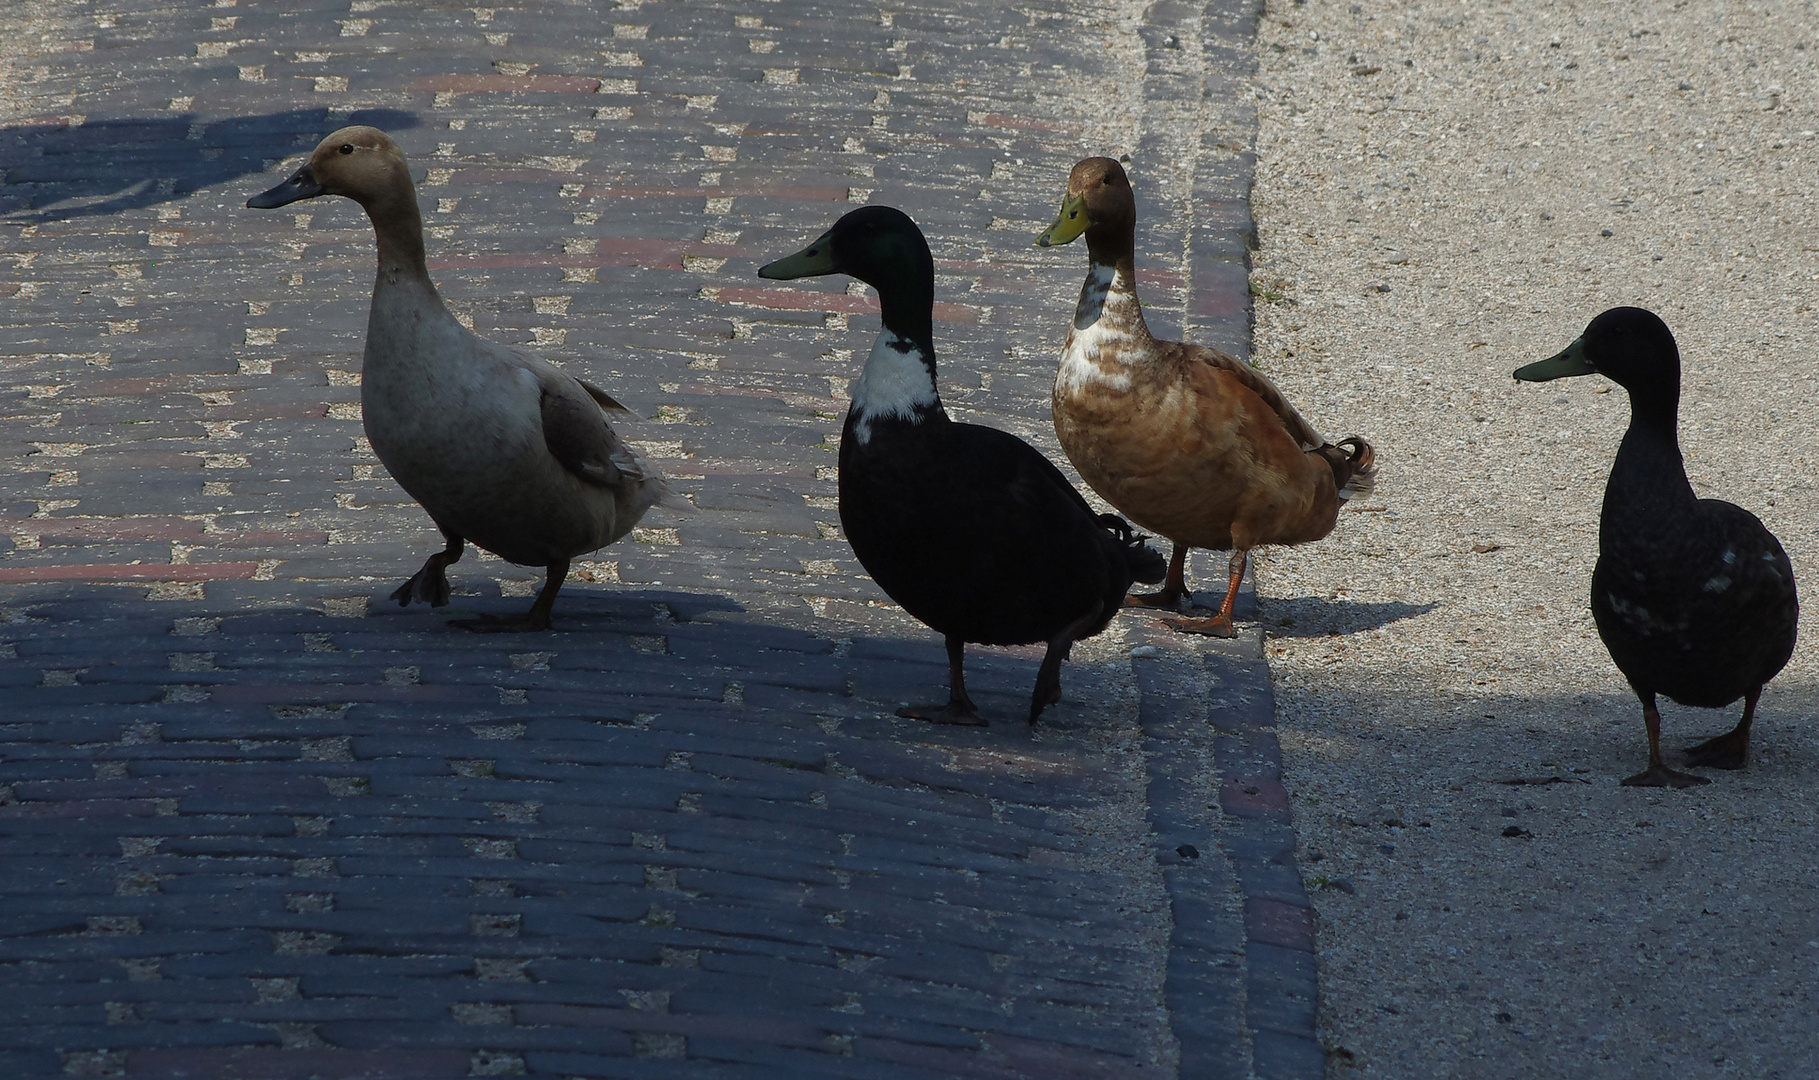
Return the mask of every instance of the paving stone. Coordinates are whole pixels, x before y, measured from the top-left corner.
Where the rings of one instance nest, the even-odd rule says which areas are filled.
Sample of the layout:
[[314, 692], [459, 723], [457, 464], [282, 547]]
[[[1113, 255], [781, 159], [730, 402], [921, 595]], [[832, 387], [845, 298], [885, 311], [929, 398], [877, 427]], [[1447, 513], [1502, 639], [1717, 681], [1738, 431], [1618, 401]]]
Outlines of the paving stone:
[[[62, 1075], [67, 1052], [139, 1075], [377, 1075], [996, 1077], [1139, 1075], [1145, 959], [1118, 939], [1121, 873], [1082, 820], [1127, 782], [1087, 750], [1096, 685], [1064, 673], [1067, 699], [1034, 735], [1020, 723], [1039, 653], [975, 649], [967, 671], [992, 729], [936, 731], [890, 717], [897, 703], [938, 696], [946, 674], [939, 640], [890, 607], [838, 536], [832, 476], [839, 417], [870, 316], [840, 281], [802, 283], [788, 308], [754, 271], [864, 200], [905, 206], [937, 246], [943, 392], [956, 412], [1026, 433], [1048, 451], [1046, 366], [1079, 262], [1034, 256], [1018, 223], [1046, 214], [1091, 124], [1063, 80], [1107, 75], [1089, 10], [1074, 2], [1037, 15], [945, 3], [893, 12], [768, 3], [422, 8], [243, 0], [230, 8], [81, 11], [66, 36], [90, 47], [42, 54], [0, 155], [0, 235], [12, 260], [0, 450], [13, 466], [0, 490], [0, 846], [14, 903], [0, 932], [0, 997], [35, 1011], [0, 1051], [7, 1075]], [[660, 510], [564, 589], [553, 633], [507, 641], [450, 630], [447, 618], [522, 610], [539, 574], [471, 553], [452, 569], [448, 609], [395, 608], [386, 597], [438, 544], [432, 525], [366, 451], [356, 401], [372, 235], [353, 205], [326, 200], [258, 214], [240, 205], [328, 130], [351, 121], [395, 131], [420, 178], [433, 271], [452, 307], [484, 334], [556, 357], [636, 408], [629, 433], [696, 503], [691, 515]], [[1258, 1075], [1306, 1075], [1312, 969], [1246, 937], [1243, 898], [1289, 906], [1254, 910], [1253, 933], [1279, 943], [1304, 907], [1285, 817], [1242, 781], [1278, 781], [1265, 676], [1235, 664], [1216, 698], [1169, 694], [1140, 663], [1151, 825], [1175, 920], [1166, 994], [1185, 1076], [1222, 1076], [1252, 1029]], [[1155, 320], [1243, 354], [1249, 161], [1211, 131], [1188, 144], [1193, 190], [1142, 236]], [[1241, 123], [1253, 5], [1156, 4], [1140, 28], [1153, 97], [1211, 95]], [[1205, 41], [1204, 76], [1185, 68], [1169, 36]], [[1139, 160], [1178, 159], [1152, 120]], [[452, 1006], [500, 1004], [513, 1022], [478, 1023]], [[621, 991], [671, 995], [641, 1019]]]

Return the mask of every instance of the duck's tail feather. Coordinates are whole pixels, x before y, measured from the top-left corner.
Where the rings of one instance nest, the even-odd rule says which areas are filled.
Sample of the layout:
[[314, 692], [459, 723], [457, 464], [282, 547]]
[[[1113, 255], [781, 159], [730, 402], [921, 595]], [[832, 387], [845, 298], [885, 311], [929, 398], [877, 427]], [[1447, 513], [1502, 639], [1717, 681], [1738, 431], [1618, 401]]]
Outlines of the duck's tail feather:
[[1354, 497], [1368, 494], [1373, 490], [1377, 469], [1374, 450], [1368, 442], [1359, 436], [1348, 436], [1337, 443], [1323, 445], [1313, 452], [1321, 455], [1332, 468], [1340, 502], [1344, 502]]
[[1147, 536], [1136, 532], [1124, 518], [1114, 513], [1097, 514], [1099, 524], [1113, 534], [1122, 546], [1127, 567], [1134, 581], [1143, 584], [1158, 584], [1166, 577], [1167, 562], [1162, 554], [1147, 546]]

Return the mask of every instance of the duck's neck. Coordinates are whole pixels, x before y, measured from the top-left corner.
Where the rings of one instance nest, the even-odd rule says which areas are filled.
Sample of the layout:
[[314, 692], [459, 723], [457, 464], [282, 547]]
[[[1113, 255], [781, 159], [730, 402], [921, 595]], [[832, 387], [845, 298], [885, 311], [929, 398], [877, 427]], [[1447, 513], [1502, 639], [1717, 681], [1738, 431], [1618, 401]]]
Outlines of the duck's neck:
[[1688, 480], [1677, 436], [1677, 386], [1667, 392], [1638, 396], [1632, 392], [1632, 418], [1613, 465], [1605, 495], [1600, 534], [1602, 546], [1647, 544], [1651, 537], [1667, 534], [1666, 524], [1676, 517], [1690, 513], [1697, 500]]
[[901, 321], [904, 310], [891, 302], [890, 293], [880, 296], [885, 321], [854, 387], [847, 427], [861, 445], [870, 441], [875, 426], [884, 423], [922, 424], [947, 420], [936, 389], [936, 362], [932, 339], [932, 287], [923, 307], [910, 307], [909, 313], [920, 317]]
[[1074, 319], [1074, 327], [1077, 331], [1092, 328], [1104, 319], [1128, 333], [1148, 334], [1136, 292], [1134, 264], [1134, 238], [1128, 234], [1105, 236], [1096, 228], [1087, 230], [1090, 261], [1088, 273], [1082, 288]]
[[363, 204], [376, 232], [378, 264], [369, 313], [363, 368], [367, 375], [363, 396], [377, 385], [373, 379], [382, 371], [436, 369], [447, 360], [444, 349], [425, 347], [425, 341], [452, 335], [458, 338], [469, 333], [449, 311], [428, 275], [420, 216], [413, 191], [406, 187], [403, 194]]
[[427, 269], [421, 216], [413, 187], [407, 184], [402, 189], [389, 192], [363, 205], [375, 230], [378, 253], [378, 283], [381, 287], [412, 282], [428, 285], [430, 281]]

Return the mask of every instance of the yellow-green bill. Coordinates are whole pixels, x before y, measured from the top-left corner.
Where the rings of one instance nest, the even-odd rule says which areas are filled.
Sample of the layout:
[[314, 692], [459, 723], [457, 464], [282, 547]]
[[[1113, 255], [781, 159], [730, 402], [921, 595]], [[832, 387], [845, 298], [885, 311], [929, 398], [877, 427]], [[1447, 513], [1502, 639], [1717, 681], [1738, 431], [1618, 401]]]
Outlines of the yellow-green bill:
[[1076, 195], [1069, 195], [1063, 199], [1058, 217], [1036, 240], [1036, 244], [1043, 247], [1064, 245], [1078, 238], [1089, 224], [1083, 198]]

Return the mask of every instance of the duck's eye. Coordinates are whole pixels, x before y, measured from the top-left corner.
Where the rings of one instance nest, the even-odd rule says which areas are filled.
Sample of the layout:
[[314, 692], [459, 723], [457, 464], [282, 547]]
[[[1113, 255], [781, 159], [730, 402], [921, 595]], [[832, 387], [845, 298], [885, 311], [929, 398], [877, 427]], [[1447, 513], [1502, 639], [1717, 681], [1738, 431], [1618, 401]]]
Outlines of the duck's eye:
[[1068, 213], [1068, 218], [1071, 220], [1078, 217], [1079, 211], [1075, 210]]
[[352, 154], [356, 148], [351, 144], [344, 144], [339, 147], [339, 153], [345, 155]]

